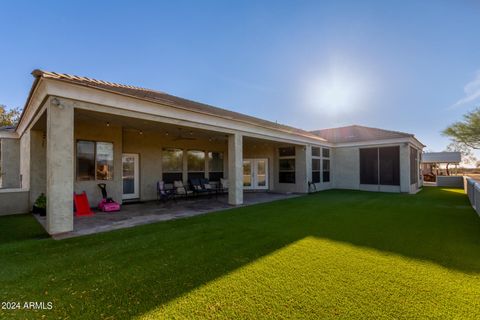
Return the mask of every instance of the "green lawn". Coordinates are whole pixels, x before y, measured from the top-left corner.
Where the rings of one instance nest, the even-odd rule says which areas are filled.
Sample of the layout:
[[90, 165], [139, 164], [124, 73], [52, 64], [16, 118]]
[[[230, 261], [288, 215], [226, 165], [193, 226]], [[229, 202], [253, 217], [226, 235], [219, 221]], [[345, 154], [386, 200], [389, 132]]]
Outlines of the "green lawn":
[[54, 306], [52, 310], [34, 311], [30, 310], [0, 311], [0, 318], [70, 318], [75, 319], [116, 318], [284, 318], [480, 318], [480, 219], [470, 206], [461, 189], [426, 188], [417, 195], [387, 194], [333, 190], [297, 198], [230, 210], [187, 219], [159, 223], [90, 236], [59, 241], [50, 240], [31, 216], [10, 216], [0, 218], [0, 301], [52, 301]]

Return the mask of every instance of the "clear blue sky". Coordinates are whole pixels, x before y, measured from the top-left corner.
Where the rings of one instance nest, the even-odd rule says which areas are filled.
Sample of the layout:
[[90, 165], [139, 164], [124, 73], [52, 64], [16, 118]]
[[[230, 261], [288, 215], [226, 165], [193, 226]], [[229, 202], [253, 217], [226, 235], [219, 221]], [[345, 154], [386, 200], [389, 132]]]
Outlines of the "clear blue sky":
[[33, 79], [29, 73], [36, 68], [91, 77], [110, 81], [147, 87], [274, 121], [310, 130], [352, 124], [358, 124], [409, 132], [413, 133], [432, 150], [441, 151], [449, 141], [439, 133], [444, 128], [480, 103], [480, 1], [237, 1], [173, 1], [167, 2], [139, 1], [4, 1], [0, 5], [0, 68], [0, 103], [10, 106], [23, 106]]

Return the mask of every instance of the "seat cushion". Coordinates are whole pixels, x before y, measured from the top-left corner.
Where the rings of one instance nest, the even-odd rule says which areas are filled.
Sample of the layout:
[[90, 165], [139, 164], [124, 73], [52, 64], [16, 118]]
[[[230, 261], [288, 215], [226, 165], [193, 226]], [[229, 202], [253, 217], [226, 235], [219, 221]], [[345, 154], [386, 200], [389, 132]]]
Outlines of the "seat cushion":
[[177, 188], [183, 188], [184, 186], [182, 181], [176, 180], [178, 181], [174, 181], [174, 187]]

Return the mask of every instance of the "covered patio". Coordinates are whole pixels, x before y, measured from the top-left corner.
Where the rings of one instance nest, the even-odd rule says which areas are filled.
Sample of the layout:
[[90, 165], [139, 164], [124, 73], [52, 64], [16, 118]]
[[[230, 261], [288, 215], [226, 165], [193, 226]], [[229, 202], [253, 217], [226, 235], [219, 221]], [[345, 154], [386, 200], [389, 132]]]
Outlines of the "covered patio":
[[[54, 236], [55, 239], [63, 239], [120, 229], [157, 222], [191, 217], [217, 211], [225, 210], [239, 206], [228, 205], [228, 195], [224, 194], [217, 197], [200, 196], [192, 199], [183, 199], [176, 201], [171, 200], [166, 202], [152, 201], [140, 202], [123, 205], [122, 210], [118, 212], [106, 212], [96, 211], [93, 216], [74, 217], [74, 226], [72, 231]], [[264, 192], [245, 192], [243, 206], [251, 205], [296, 197], [300, 195], [296, 194]], [[35, 215], [36, 218], [42, 226], [46, 228], [47, 219], [43, 216]]]

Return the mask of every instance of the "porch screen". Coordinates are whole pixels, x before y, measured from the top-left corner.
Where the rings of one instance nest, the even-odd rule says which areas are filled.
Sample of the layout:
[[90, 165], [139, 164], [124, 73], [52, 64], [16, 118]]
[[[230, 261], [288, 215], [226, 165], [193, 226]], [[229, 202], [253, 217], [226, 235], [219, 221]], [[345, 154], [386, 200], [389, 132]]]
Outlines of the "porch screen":
[[212, 181], [220, 181], [220, 179], [224, 177], [224, 157], [223, 153], [219, 152], [208, 152], [208, 158], [209, 176], [209, 180]]
[[400, 170], [399, 147], [386, 147], [382, 148], [379, 148], [380, 170], [380, 185], [400, 185]]
[[190, 150], [188, 151], [187, 152], [187, 160], [188, 176], [188, 180], [197, 178], [201, 179], [205, 178], [205, 151]]
[[162, 173], [164, 183], [173, 183], [173, 181], [182, 181], [183, 179], [182, 175], [183, 169], [183, 150], [179, 149], [171, 148], [166, 148], [162, 150]]
[[360, 149], [360, 184], [378, 184], [378, 148], [367, 148], [365, 149]]
[[399, 146], [394, 146], [392, 147], [370, 148], [360, 149], [360, 184], [389, 185], [400, 185], [400, 161]]

